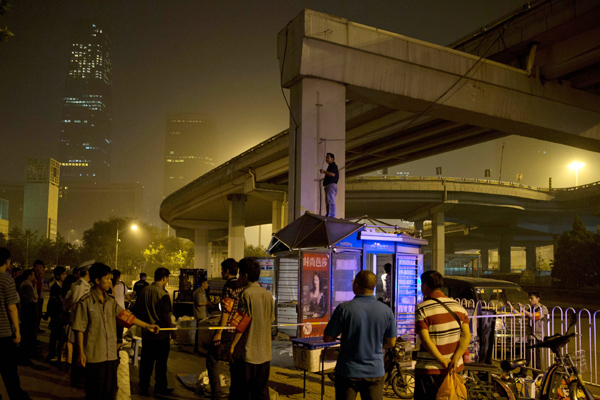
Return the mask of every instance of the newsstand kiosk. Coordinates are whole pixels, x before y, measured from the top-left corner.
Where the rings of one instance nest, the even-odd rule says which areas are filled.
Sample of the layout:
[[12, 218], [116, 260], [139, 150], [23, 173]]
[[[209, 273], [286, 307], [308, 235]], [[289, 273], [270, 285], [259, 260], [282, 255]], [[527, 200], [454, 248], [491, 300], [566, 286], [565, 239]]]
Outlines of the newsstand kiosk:
[[[273, 235], [268, 252], [275, 256], [277, 324], [290, 324], [290, 327], [279, 327], [280, 331], [297, 338], [315, 338], [314, 343], [321, 345], [325, 326], [331, 314], [339, 304], [353, 299], [352, 282], [356, 274], [362, 270], [369, 270], [376, 274], [378, 282], [375, 294], [378, 299], [383, 297], [383, 276], [385, 272], [385, 264], [391, 264], [391, 307], [396, 317], [398, 333], [414, 344], [414, 316], [416, 305], [421, 301], [420, 276], [423, 271], [423, 257], [420, 253], [421, 247], [427, 244], [426, 240], [399, 231], [398, 227], [368, 225], [307, 213]], [[314, 341], [307, 339], [302, 341], [294, 340], [295, 345], [309, 344]], [[305, 361], [314, 364], [314, 359]]]

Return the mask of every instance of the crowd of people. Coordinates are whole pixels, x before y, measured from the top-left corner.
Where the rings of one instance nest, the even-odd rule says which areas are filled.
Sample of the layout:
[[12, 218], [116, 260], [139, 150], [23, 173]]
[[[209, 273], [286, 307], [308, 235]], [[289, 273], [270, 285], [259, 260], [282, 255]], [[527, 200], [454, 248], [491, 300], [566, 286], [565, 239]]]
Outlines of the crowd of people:
[[[118, 355], [123, 329], [135, 325], [143, 328], [138, 394], [149, 396], [152, 374], [154, 379], [153, 394], [168, 395], [174, 390], [167, 383], [167, 363], [174, 320], [171, 299], [166, 289], [170, 273], [165, 267], [156, 269], [153, 282], [149, 285], [144, 274], [134, 286], [136, 301], [134, 313], [126, 310], [132, 294], [120, 279], [120, 272], [102, 263], [89, 263], [79, 266], [70, 274], [61, 266], [54, 267], [46, 315], [50, 320], [50, 340], [46, 362], [63, 363], [71, 371], [71, 385], [85, 388], [86, 399], [116, 399], [118, 388], [117, 379]], [[209, 346], [206, 361], [212, 399], [220, 399], [224, 395], [218, 368], [219, 361], [229, 362], [231, 381], [229, 399], [269, 399], [268, 385], [271, 357], [271, 326], [275, 319], [274, 301], [271, 293], [259, 285], [260, 265], [254, 258], [246, 257], [237, 262], [230, 258], [221, 263], [221, 275], [225, 282], [220, 299], [221, 317]], [[323, 340], [327, 342], [341, 340], [335, 380], [336, 399], [354, 399], [359, 392], [362, 399], [381, 399], [384, 375], [383, 352], [396, 345], [397, 329], [394, 314], [388, 305], [376, 300], [373, 294], [378, 279], [371, 271], [360, 271], [353, 280], [354, 299], [337, 306], [325, 328]], [[442, 294], [443, 276], [437, 271], [426, 271], [421, 277], [421, 290], [425, 299], [416, 307], [415, 330], [421, 343], [416, 365], [415, 399], [434, 398], [448, 371], [463, 369], [463, 356], [471, 340], [467, 313], [458, 303]], [[30, 364], [33, 359], [40, 359], [37, 337], [40, 321], [45, 269], [42, 261], [36, 261], [33, 268], [22, 271], [12, 267], [9, 249], [0, 248], [0, 352], [5, 356], [0, 364], [0, 372], [10, 399], [30, 399], [29, 395], [21, 388], [17, 366], [18, 362]], [[208, 307], [213, 306], [208, 295], [208, 282], [203, 277], [194, 295], [194, 314], [200, 322], [209, 316]], [[539, 295], [531, 295], [530, 302], [539, 302]], [[314, 278], [315, 287], [319, 277]]]
[[[124, 329], [137, 325], [143, 329], [138, 393], [143, 396], [149, 395], [151, 379], [154, 372], [153, 395], [169, 395], [173, 390], [167, 384], [167, 363], [174, 320], [171, 299], [166, 289], [170, 273], [165, 267], [156, 269], [153, 283], [146, 282], [146, 274], [141, 274], [133, 289], [135, 296], [135, 311], [131, 312], [127, 310], [132, 293], [120, 279], [120, 272], [98, 262], [85, 263], [70, 272], [60, 265], [53, 269], [51, 282], [45, 282], [44, 275], [46, 269], [42, 261], [37, 260], [32, 269], [13, 268], [10, 251], [0, 247], [0, 352], [8, 357], [0, 364], [0, 372], [10, 399], [31, 399], [21, 386], [18, 370], [18, 364], [46, 368], [32, 361], [47, 361], [70, 373], [71, 386], [85, 389], [85, 399], [116, 399], [118, 391], [117, 372], [119, 361], [118, 351], [122, 341]], [[209, 372], [213, 399], [222, 397], [217, 365], [220, 360], [230, 362], [232, 380], [229, 398], [269, 398], [267, 383], [270, 369], [271, 351], [271, 325], [275, 318], [273, 298], [270, 293], [259, 285], [260, 265], [252, 258], [243, 258], [239, 263], [230, 258], [222, 262], [222, 276], [226, 281], [221, 298], [222, 318], [210, 345], [206, 365]], [[212, 306], [208, 293], [208, 282], [203, 278], [194, 297], [197, 301], [195, 311], [200, 320], [209, 316], [208, 307]], [[38, 337], [41, 318], [49, 319], [50, 337], [47, 356], [42, 358]], [[42, 315], [44, 300], [44, 286], [50, 290], [45, 311]]]
[[[19, 364], [39, 369], [48, 369], [32, 361], [47, 361], [70, 373], [71, 386], [85, 388], [86, 399], [111, 399], [117, 396], [118, 339], [123, 327], [139, 326], [157, 335], [160, 329], [157, 325], [143, 322], [124, 309], [124, 302], [128, 295], [127, 287], [119, 280], [120, 272], [100, 263], [85, 263], [69, 273], [63, 266], [53, 268], [51, 282], [46, 282], [44, 276], [46, 269], [42, 260], [35, 260], [33, 268], [24, 270], [12, 266], [10, 250], [0, 247], [0, 350], [4, 356], [0, 371], [9, 399], [31, 399], [21, 386], [18, 370]], [[50, 336], [47, 357], [42, 357], [38, 334], [45, 332], [39, 328], [41, 318], [49, 321]], [[44, 287], [50, 289], [44, 314]]]

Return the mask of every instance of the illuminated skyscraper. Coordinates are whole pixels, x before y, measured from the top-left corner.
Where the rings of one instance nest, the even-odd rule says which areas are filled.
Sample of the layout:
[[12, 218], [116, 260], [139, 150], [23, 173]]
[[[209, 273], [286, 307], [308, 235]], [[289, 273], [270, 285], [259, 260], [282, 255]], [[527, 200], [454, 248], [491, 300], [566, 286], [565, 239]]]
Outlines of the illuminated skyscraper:
[[164, 196], [167, 196], [214, 168], [213, 154], [216, 149], [216, 133], [213, 124], [202, 114], [169, 114], [166, 119], [164, 182]]
[[97, 22], [81, 19], [74, 27], [63, 102], [59, 155], [61, 164], [62, 179], [67, 180], [108, 182], [110, 177], [111, 123], [111, 80], [112, 70], [110, 54], [110, 41], [103, 27]]

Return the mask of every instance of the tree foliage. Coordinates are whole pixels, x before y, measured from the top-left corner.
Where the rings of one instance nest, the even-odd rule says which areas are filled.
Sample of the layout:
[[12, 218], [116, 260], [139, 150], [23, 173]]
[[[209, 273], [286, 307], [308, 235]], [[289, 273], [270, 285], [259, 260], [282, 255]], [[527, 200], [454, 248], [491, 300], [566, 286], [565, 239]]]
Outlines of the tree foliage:
[[257, 245], [256, 246], [247, 244], [245, 245], [244, 256], [247, 257], [267, 257], [266, 250], [265, 246]]
[[81, 248], [65, 241], [64, 237], [59, 234], [55, 241], [41, 236], [36, 232], [29, 230], [24, 231], [17, 227], [13, 227], [9, 232], [8, 237], [0, 234], [0, 247], [7, 247], [11, 252], [11, 261], [16, 265], [25, 268], [31, 267], [34, 261], [38, 259], [42, 260], [46, 265], [56, 265], [75, 266], [79, 264]]
[[576, 216], [571, 231], [564, 232], [559, 238], [552, 273], [552, 277], [554, 282], [564, 288], [572, 288], [586, 286], [600, 286], [600, 232], [593, 233], [587, 230], [583, 222], [579, 216]]
[[[0, 18], [4, 17], [6, 13], [10, 10], [11, 6], [12, 6], [11, 1], [7, 0], [0, 0]], [[4, 28], [0, 27], [0, 43], [6, 41], [15, 35], [7, 28], [9, 27], [4, 26]]]
[[107, 220], [96, 221], [92, 227], [83, 233], [83, 244], [80, 246], [67, 242], [61, 234], [57, 235], [56, 240], [47, 239], [29, 230], [24, 231], [17, 227], [12, 229], [7, 236], [0, 233], [0, 247], [7, 247], [11, 252], [11, 259], [16, 266], [30, 267], [36, 259], [40, 259], [49, 267], [59, 265], [75, 267], [81, 263], [92, 259], [115, 268], [117, 233], [119, 231], [118, 257], [116, 266], [123, 274], [136, 275], [143, 270], [151, 277], [157, 267], [165, 267], [175, 273], [180, 268], [192, 268], [194, 263], [194, 247], [192, 242], [177, 237], [167, 237], [166, 231], [143, 223], [136, 222], [137, 230], [130, 229], [134, 221], [128, 218], [111, 217]]
[[178, 273], [180, 268], [193, 268], [194, 260], [194, 247], [192, 242], [175, 237], [163, 237], [158, 237], [155, 242], [151, 243], [144, 251], [145, 265], [145, 271], [148, 275], [153, 276], [155, 270], [160, 267], [164, 267], [168, 269], [173, 273]]

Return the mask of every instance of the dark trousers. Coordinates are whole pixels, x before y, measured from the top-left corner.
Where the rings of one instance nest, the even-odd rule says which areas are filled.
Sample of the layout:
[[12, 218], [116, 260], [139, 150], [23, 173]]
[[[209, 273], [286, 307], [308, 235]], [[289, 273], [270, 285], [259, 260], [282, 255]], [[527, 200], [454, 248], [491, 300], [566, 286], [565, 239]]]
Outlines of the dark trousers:
[[36, 325], [36, 334], [38, 332], [42, 316], [43, 316], [43, 302], [44, 304], [43, 291], [42, 293], [39, 297], [37, 302]]
[[70, 373], [70, 377], [71, 385], [76, 387], [80, 386], [84, 383], [85, 377], [85, 369], [78, 364], [79, 352], [77, 343], [74, 343], [73, 346], [72, 361]]
[[[218, 368], [218, 362], [221, 360], [226, 360], [229, 354], [229, 350], [231, 343], [223, 333], [221, 342], [219, 346], [214, 346], [211, 342], [207, 353], [206, 364], [211, 390], [211, 398], [214, 399], [220, 398], [222, 392]], [[232, 387], [233, 385], [233, 375], [232, 377]]]
[[60, 343], [61, 347], [64, 342], [64, 332], [58, 316], [52, 316], [50, 324], [49, 323], [50, 329], [50, 336], [49, 343], [48, 360], [57, 356], [57, 348]]
[[270, 361], [260, 364], [254, 364], [248, 363], [241, 359], [236, 359], [232, 366], [232, 384], [229, 399], [234, 400], [240, 399], [245, 400], [269, 400], [269, 392], [268, 383], [270, 372]]
[[422, 374], [415, 374], [415, 389], [414, 398], [421, 400], [435, 400], [438, 390], [441, 385], [447, 374], [434, 375]]
[[117, 374], [119, 360], [114, 360], [97, 363], [86, 363], [85, 372], [86, 377], [85, 390], [86, 395], [85, 400], [112, 400], [116, 399], [118, 391]]
[[167, 389], [167, 364], [170, 348], [170, 339], [156, 340], [148, 340], [142, 339], [142, 349], [139, 373], [139, 385], [141, 389], [146, 389], [150, 386], [150, 382], [153, 370], [155, 369], [155, 390]]
[[342, 376], [336, 374], [335, 379], [335, 400], [355, 400], [359, 392], [362, 400], [378, 400], [382, 399], [384, 377], [376, 378], [353, 378]]
[[21, 389], [20, 380], [18, 373], [18, 351], [17, 346], [13, 341], [11, 337], [2, 337], [0, 340], [0, 354], [2, 354], [2, 360], [0, 363], [0, 371], [9, 399], [13, 400], [16, 399], [27, 399], [28, 397], [26, 393]]
[[21, 308], [21, 328], [22, 342], [19, 344], [23, 355], [27, 358], [34, 358], [37, 354], [37, 324], [37, 303], [24, 303]]

